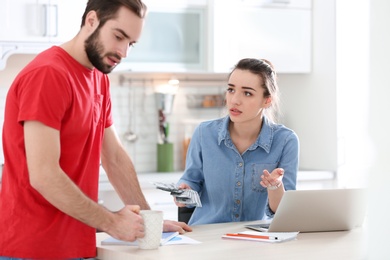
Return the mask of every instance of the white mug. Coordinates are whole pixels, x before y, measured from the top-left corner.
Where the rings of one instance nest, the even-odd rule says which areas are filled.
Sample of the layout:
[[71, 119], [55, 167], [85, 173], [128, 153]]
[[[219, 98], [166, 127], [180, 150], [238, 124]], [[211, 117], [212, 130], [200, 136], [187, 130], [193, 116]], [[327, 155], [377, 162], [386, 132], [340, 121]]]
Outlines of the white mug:
[[140, 213], [144, 221], [144, 226], [145, 236], [142, 238], [137, 238], [140, 250], [141, 249], [157, 249], [160, 245], [163, 229], [163, 213], [162, 211], [152, 210], [141, 210]]

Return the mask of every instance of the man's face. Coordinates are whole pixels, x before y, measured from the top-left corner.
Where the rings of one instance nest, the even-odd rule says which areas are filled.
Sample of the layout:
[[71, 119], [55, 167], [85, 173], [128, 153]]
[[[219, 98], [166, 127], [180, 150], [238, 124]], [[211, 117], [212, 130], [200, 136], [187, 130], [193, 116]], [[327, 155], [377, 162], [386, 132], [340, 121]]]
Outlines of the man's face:
[[[100, 38], [100, 26], [86, 39], [85, 44], [85, 50], [88, 57], [88, 58], [94, 67], [100, 71], [106, 74], [110, 73], [116, 66], [116, 65], [120, 62], [121, 58], [118, 54], [107, 52], [109, 53], [104, 53], [104, 47], [102, 43], [99, 38]], [[113, 58], [118, 61], [118, 63], [114, 62], [109, 64], [105, 63], [105, 58], [113, 59], [111, 58]]]
[[131, 46], [139, 39], [144, 21], [127, 8], [122, 7], [118, 11], [117, 15], [115, 19], [107, 20], [103, 25], [99, 25], [85, 41], [84, 45], [87, 56], [93, 66], [100, 71], [106, 74], [110, 73], [121, 61], [121, 59], [126, 57]]

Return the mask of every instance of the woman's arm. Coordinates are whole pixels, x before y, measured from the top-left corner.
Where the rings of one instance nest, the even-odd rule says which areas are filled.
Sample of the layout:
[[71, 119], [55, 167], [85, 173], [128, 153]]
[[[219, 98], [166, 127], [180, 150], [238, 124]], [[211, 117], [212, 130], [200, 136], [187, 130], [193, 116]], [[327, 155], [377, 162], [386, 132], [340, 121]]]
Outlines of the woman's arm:
[[260, 184], [264, 187], [267, 187], [269, 200], [269, 206], [272, 212], [276, 212], [277, 209], [285, 190], [296, 190], [296, 183], [298, 167], [299, 157], [299, 141], [297, 135], [293, 133], [289, 135], [283, 148], [283, 150], [278, 167], [280, 168], [274, 169], [271, 174], [265, 170], [261, 176], [262, 180]]
[[201, 143], [201, 126], [199, 125], [194, 131], [188, 149], [186, 156], [186, 163], [185, 170], [182, 176], [178, 182], [179, 187], [184, 188], [190, 188], [197, 191], [197, 192], [201, 192], [202, 186], [203, 180], [204, 182], [203, 171], [202, 146]]

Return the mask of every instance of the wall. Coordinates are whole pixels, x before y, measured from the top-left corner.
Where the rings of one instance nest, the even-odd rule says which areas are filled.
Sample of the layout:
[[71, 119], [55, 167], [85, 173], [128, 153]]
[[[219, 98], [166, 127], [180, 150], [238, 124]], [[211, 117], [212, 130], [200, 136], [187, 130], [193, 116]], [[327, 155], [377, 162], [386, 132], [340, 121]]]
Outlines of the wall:
[[[6, 69], [0, 71], [0, 135], [2, 132], [3, 121], [4, 115], [4, 110], [5, 100], [8, 89], [14, 78], [21, 69], [36, 56], [34, 55], [23, 55], [17, 54], [13, 55], [7, 60]], [[4, 163], [2, 148], [2, 138], [0, 138], [0, 164]]]
[[[279, 74], [279, 83], [282, 94], [282, 108], [284, 112], [283, 123], [296, 131], [300, 139], [301, 146], [300, 165], [301, 170], [326, 170], [336, 172], [338, 166], [337, 162], [336, 91], [335, 22], [335, 0], [329, 1], [313, 0], [313, 33], [312, 74]], [[153, 97], [148, 94], [152, 91], [148, 85], [146, 92], [140, 92], [141, 88], [139, 85], [134, 91], [134, 98], [139, 110], [141, 117], [136, 117], [132, 125], [137, 133], [141, 136], [136, 143], [124, 143], [136, 163], [136, 168], [140, 171], [147, 171], [155, 165], [155, 154], [154, 150], [157, 132], [148, 132], [158, 125], [152, 121], [157, 120], [156, 109], [146, 113], [153, 105]], [[113, 86], [113, 94], [119, 97], [114, 103], [114, 112], [117, 116], [116, 122], [119, 134], [122, 135], [129, 128], [130, 124], [128, 111], [130, 111], [126, 103], [126, 99], [130, 94], [123, 88], [114, 89], [119, 85], [118, 75], [111, 75]], [[188, 110], [180, 106], [186, 103], [182, 98], [187, 90], [191, 92], [201, 88], [195, 86], [181, 89], [175, 101], [175, 113], [181, 112], [173, 120], [178, 123], [186, 118], [197, 118], [201, 120], [216, 117], [223, 114], [223, 111], [214, 110]], [[9, 59], [7, 69], [0, 72], [0, 87], [8, 87], [16, 73], [31, 59], [32, 55], [14, 55]], [[178, 136], [175, 154], [179, 157], [181, 156], [180, 140], [183, 135], [183, 128], [179, 129], [171, 134]], [[211, 91], [221, 91], [218, 85]], [[180, 162], [175, 162], [176, 169], [180, 168]], [[215, 76], [222, 80], [219, 86], [223, 86], [223, 77]], [[142, 126], [142, 122], [146, 122], [146, 126]], [[146, 97], [146, 102], [142, 101]]]
[[[118, 133], [131, 157], [138, 172], [156, 172], [157, 168], [158, 119], [157, 104], [154, 88], [156, 85], [154, 80], [135, 80], [134, 74], [130, 76], [126, 75], [127, 80], [121, 85], [115, 80], [112, 80], [112, 86], [111, 91], [114, 107], [113, 111], [115, 123]], [[221, 117], [224, 113], [224, 108], [191, 108], [187, 106], [187, 96], [195, 94], [222, 94], [226, 88], [223, 81], [216, 81], [208, 82], [193, 80], [180, 81], [181, 82], [173, 103], [172, 113], [167, 115], [167, 121], [170, 125], [169, 136], [168, 141], [174, 143], [174, 171], [179, 171], [183, 169], [183, 142], [186, 135], [191, 135], [195, 126], [200, 122], [206, 120]], [[129, 141], [125, 135], [130, 131], [137, 135], [136, 141]]]
[[336, 95], [336, 51], [335, 46], [336, 42], [335, 33], [335, 0], [329, 1], [313, 0], [313, 19], [312, 37], [313, 42], [312, 59], [312, 71], [310, 74], [298, 75], [279, 75], [279, 83], [282, 94], [283, 110], [285, 114], [283, 122], [296, 131], [300, 139], [301, 148], [300, 165], [301, 169], [337, 171], [337, 133], [336, 120], [337, 116]]
[[369, 130], [373, 143], [374, 148], [375, 160], [370, 168], [368, 181], [370, 189], [369, 218], [369, 255], [368, 259], [385, 259], [388, 255], [388, 236], [390, 229], [388, 222], [390, 215], [390, 211], [386, 205], [390, 194], [390, 190], [388, 186], [390, 182], [390, 173], [389, 154], [390, 140], [389, 136], [390, 130], [390, 124], [388, 118], [388, 111], [390, 111], [390, 104], [388, 101], [390, 94], [390, 80], [388, 71], [389, 67], [390, 53], [390, 18], [388, 14], [390, 9], [390, 2], [386, 0], [370, 0], [370, 58], [369, 62], [370, 68], [369, 73], [370, 93], [367, 99], [369, 103]]
[[10, 56], [6, 63], [6, 67], [4, 70], [0, 70], [0, 88], [8, 88], [19, 71], [29, 62], [35, 57], [35, 55], [29, 54], [15, 54]]
[[361, 0], [353, 2], [354, 13], [350, 12], [352, 1], [337, 1], [336, 8], [337, 31], [336, 29], [337, 57], [337, 116], [338, 138], [338, 150], [339, 164], [338, 173], [340, 176], [339, 181], [350, 186], [366, 186], [367, 174], [369, 170], [369, 166], [372, 161], [372, 146], [368, 130], [369, 126], [369, 104], [368, 98], [370, 95], [369, 80], [369, 70], [370, 66], [369, 61], [369, 0]]

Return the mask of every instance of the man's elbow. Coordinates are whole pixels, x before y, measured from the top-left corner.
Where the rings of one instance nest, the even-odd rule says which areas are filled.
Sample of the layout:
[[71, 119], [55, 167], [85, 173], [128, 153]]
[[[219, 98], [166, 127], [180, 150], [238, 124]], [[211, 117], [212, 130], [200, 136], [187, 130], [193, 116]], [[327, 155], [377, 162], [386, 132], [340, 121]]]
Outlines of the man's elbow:
[[37, 170], [29, 169], [29, 182], [32, 187], [36, 190], [41, 193], [49, 184], [50, 186], [50, 175], [51, 177], [54, 173], [53, 172], [50, 174], [45, 174], [45, 171], [41, 170]]

